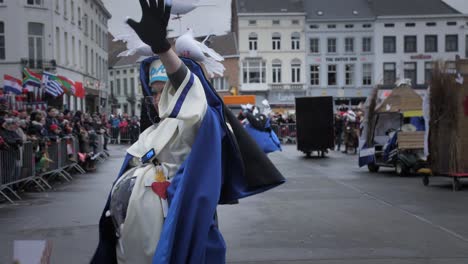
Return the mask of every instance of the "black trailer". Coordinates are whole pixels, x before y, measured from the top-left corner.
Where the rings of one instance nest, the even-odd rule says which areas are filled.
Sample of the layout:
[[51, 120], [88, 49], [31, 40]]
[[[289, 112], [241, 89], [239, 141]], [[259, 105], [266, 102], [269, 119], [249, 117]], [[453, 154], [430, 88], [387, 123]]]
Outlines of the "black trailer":
[[317, 151], [319, 156], [324, 157], [328, 150], [334, 148], [334, 124], [333, 101], [333, 97], [302, 97], [295, 100], [296, 107], [297, 139], [297, 149], [310, 157], [313, 151]]

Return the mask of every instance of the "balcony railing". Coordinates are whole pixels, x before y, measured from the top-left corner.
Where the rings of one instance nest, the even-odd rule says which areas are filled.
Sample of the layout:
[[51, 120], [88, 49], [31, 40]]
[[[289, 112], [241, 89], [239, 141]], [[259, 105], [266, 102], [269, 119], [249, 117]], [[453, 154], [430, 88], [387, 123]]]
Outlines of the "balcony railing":
[[52, 71], [56, 69], [56, 61], [54, 60], [42, 60], [31, 58], [22, 58], [21, 60], [21, 64], [25, 67], [35, 70], [40, 71]]

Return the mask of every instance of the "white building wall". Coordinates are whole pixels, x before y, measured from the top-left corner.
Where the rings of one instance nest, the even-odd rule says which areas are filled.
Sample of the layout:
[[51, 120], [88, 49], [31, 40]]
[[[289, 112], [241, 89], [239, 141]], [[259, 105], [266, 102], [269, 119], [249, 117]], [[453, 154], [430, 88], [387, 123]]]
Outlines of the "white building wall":
[[[364, 85], [362, 81], [363, 73], [363, 64], [368, 63], [374, 63], [375, 45], [373, 21], [368, 20], [358, 20], [354, 21], [308, 21], [306, 29], [306, 46], [307, 64], [306, 71], [307, 79], [308, 95], [315, 96], [332, 96], [344, 98], [355, 97], [366, 97], [372, 89], [372, 85]], [[337, 84], [332, 86], [328, 86], [328, 65], [337, 65]], [[353, 85], [346, 85], [345, 78], [345, 66], [348, 64], [353, 64], [355, 68]], [[320, 65], [319, 85], [311, 85], [310, 68], [311, 65]], [[371, 52], [363, 52], [362, 47], [363, 37], [370, 37], [372, 40], [372, 48]], [[335, 38], [337, 41], [337, 53], [329, 53], [327, 42], [329, 38]], [[354, 38], [354, 52], [345, 52], [345, 39], [349, 37]], [[310, 50], [310, 40], [319, 38], [319, 53], [312, 53]], [[335, 29], [328, 28], [328, 25], [336, 25]], [[372, 28], [364, 28], [365, 25], [371, 24]], [[353, 28], [346, 28], [345, 25], [353, 25]], [[319, 28], [311, 28], [311, 25]]]
[[[376, 47], [375, 66], [376, 76], [379, 84], [383, 83], [383, 63], [396, 63], [396, 74], [397, 78], [404, 78], [404, 62], [417, 62], [417, 85], [423, 85], [425, 80], [425, 62], [444, 60], [442, 61], [454, 61], [457, 55], [464, 57], [466, 56], [466, 35], [468, 35], [468, 29], [467, 18], [461, 15], [455, 15], [453, 16], [441, 16], [409, 17], [377, 18], [375, 25], [375, 40]], [[445, 47], [445, 35], [458, 34], [458, 52], [446, 52]], [[425, 52], [425, 35], [438, 35], [438, 49], [436, 53]], [[404, 48], [404, 36], [412, 35], [417, 36], [417, 52], [413, 53], [405, 53]], [[383, 40], [384, 36], [396, 36], [396, 53], [383, 53]], [[438, 25], [430, 27], [425, 24], [429, 22], [434, 22]], [[456, 22], [457, 26], [448, 26], [446, 22]], [[415, 23], [415, 27], [407, 27], [405, 23]], [[394, 24], [396, 27], [385, 27], [385, 24]], [[417, 59], [413, 58], [416, 55], [424, 55]]]
[[[291, 78], [291, 62], [296, 59], [301, 61], [301, 84], [305, 84], [305, 66], [304, 55], [305, 51], [304, 30], [304, 24], [305, 22], [304, 15], [283, 15], [273, 16], [243, 16], [239, 17], [239, 48], [241, 68], [240, 74], [241, 86], [241, 91], [266, 91], [270, 89], [269, 85], [273, 83], [271, 65], [274, 59], [280, 60], [282, 65], [282, 84], [292, 84]], [[249, 84], [243, 82], [243, 74], [242, 61], [253, 58], [261, 58], [266, 64], [266, 83], [260, 84]], [[255, 32], [258, 36], [258, 51], [249, 51], [249, 35]], [[292, 50], [291, 45], [291, 35], [296, 32], [300, 34], [300, 42], [298, 50]], [[272, 38], [273, 33], [279, 33], [281, 36], [281, 48], [273, 51]], [[257, 20], [257, 26], [249, 26], [249, 20]], [[273, 25], [273, 20], [280, 20], [280, 25]], [[295, 25], [291, 24], [293, 20], [298, 20], [299, 24]]]
[[[30, 6], [26, 4], [26, 0], [9, 0], [0, 5], [0, 20], [5, 26], [5, 48], [6, 56], [4, 60], [0, 59], [0, 76], [6, 73], [21, 79], [22, 71], [21, 59], [29, 58], [28, 37], [28, 22], [40, 23], [44, 25], [43, 59], [47, 61], [56, 60], [56, 73], [78, 82], [83, 82], [85, 86], [87, 80], [101, 80], [100, 97], [107, 97], [107, 89], [106, 84], [107, 80], [107, 16], [101, 8], [97, 5], [95, 0], [73, 0], [73, 11], [72, 9], [71, 0], [42, 0], [42, 6]], [[99, 70], [96, 69], [96, 63], [94, 59], [94, 73], [85, 73], [84, 47], [88, 44], [88, 53], [92, 50], [98, 54], [98, 64]], [[97, 23], [101, 33], [99, 43], [93, 38], [84, 34], [84, 26], [83, 19], [86, 13], [89, 27], [91, 19]], [[81, 109], [82, 101], [78, 97], [77, 104], [71, 99], [72, 110]], [[64, 35], [67, 31], [68, 55], [68, 62], [66, 58]], [[60, 34], [60, 40], [58, 44], [56, 37], [56, 30], [58, 26]], [[64, 1], [68, 4], [65, 16]], [[58, 58], [56, 52], [58, 47], [61, 52]], [[72, 43], [73, 37], [75, 41], [75, 51]], [[78, 16], [78, 8], [80, 8], [81, 17]], [[81, 19], [81, 28], [78, 24]], [[66, 95], [63, 102], [66, 103]], [[81, 50], [79, 45], [81, 40]]]

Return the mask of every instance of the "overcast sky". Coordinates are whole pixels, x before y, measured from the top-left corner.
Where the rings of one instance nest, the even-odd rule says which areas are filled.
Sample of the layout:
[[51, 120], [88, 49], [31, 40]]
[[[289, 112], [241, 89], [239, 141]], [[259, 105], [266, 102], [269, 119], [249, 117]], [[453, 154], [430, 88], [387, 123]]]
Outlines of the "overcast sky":
[[[171, 20], [169, 27], [173, 30], [170, 35], [179, 35], [180, 29], [184, 33], [186, 28], [190, 26], [193, 29], [196, 36], [211, 34], [221, 34], [230, 31], [230, 0], [199, 0], [199, 4], [208, 5], [213, 5], [211, 6], [202, 6], [183, 16], [181, 20]], [[111, 33], [115, 35], [124, 32], [122, 25], [123, 25], [126, 16], [129, 16], [138, 21], [141, 16], [141, 9], [138, 0], [103, 0], [106, 6], [112, 15], [109, 27]], [[462, 12], [468, 14], [468, 0], [444, 0], [448, 3]], [[179, 0], [186, 2], [195, 0]]]

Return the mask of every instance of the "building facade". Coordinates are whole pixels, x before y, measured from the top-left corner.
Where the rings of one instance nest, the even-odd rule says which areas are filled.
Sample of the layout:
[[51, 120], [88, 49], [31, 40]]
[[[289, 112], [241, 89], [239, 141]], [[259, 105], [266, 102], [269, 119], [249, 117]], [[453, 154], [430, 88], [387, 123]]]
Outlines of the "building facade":
[[[241, 79], [241, 92], [267, 98], [276, 103], [275, 98], [285, 99], [286, 105], [292, 105], [296, 96], [334, 96], [336, 104], [345, 104], [356, 105], [365, 100], [375, 86], [390, 88], [400, 79], [411, 79], [413, 86], [420, 89], [426, 88], [434, 61], [454, 61], [456, 56], [468, 57], [468, 17], [452, 8], [440, 0], [426, 0], [424, 6], [416, 2], [401, 0], [357, 0], [271, 1], [237, 0]], [[282, 87], [291, 88], [292, 76], [287, 74], [292, 71], [283, 62], [293, 59], [302, 60], [301, 75], [304, 87], [300, 90], [288, 89], [277, 90], [277, 68], [286, 73], [280, 81]], [[276, 37], [291, 34], [291, 31], [301, 33], [301, 43], [303, 50], [280, 50], [274, 48]], [[260, 73], [265, 73], [265, 78], [252, 84], [247, 75], [251, 74], [248, 68], [250, 60], [260, 61]], [[282, 28], [292, 19], [297, 19], [302, 27], [290, 28]]]
[[305, 20], [305, 15], [302, 1], [293, 0], [281, 1], [261, 1], [239, 0], [237, 5], [238, 13], [240, 80], [240, 93], [257, 95], [257, 102], [268, 99], [271, 105], [275, 107], [294, 105], [294, 97], [306, 95], [305, 52], [305, 38], [304, 34]]
[[93, 112], [104, 111], [106, 106], [107, 90], [107, 41], [108, 21], [111, 16], [100, 0], [2, 0], [0, 4], [0, 39], [3, 37], [3, 43], [0, 41], [0, 75], [8, 74], [21, 79], [23, 66], [40, 73], [46, 71], [64, 76], [74, 81], [83, 83], [86, 92], [86, 96], [83, 100], [72, 96], [63, 95], [62, 99], [63, 109], [80, 110]]

